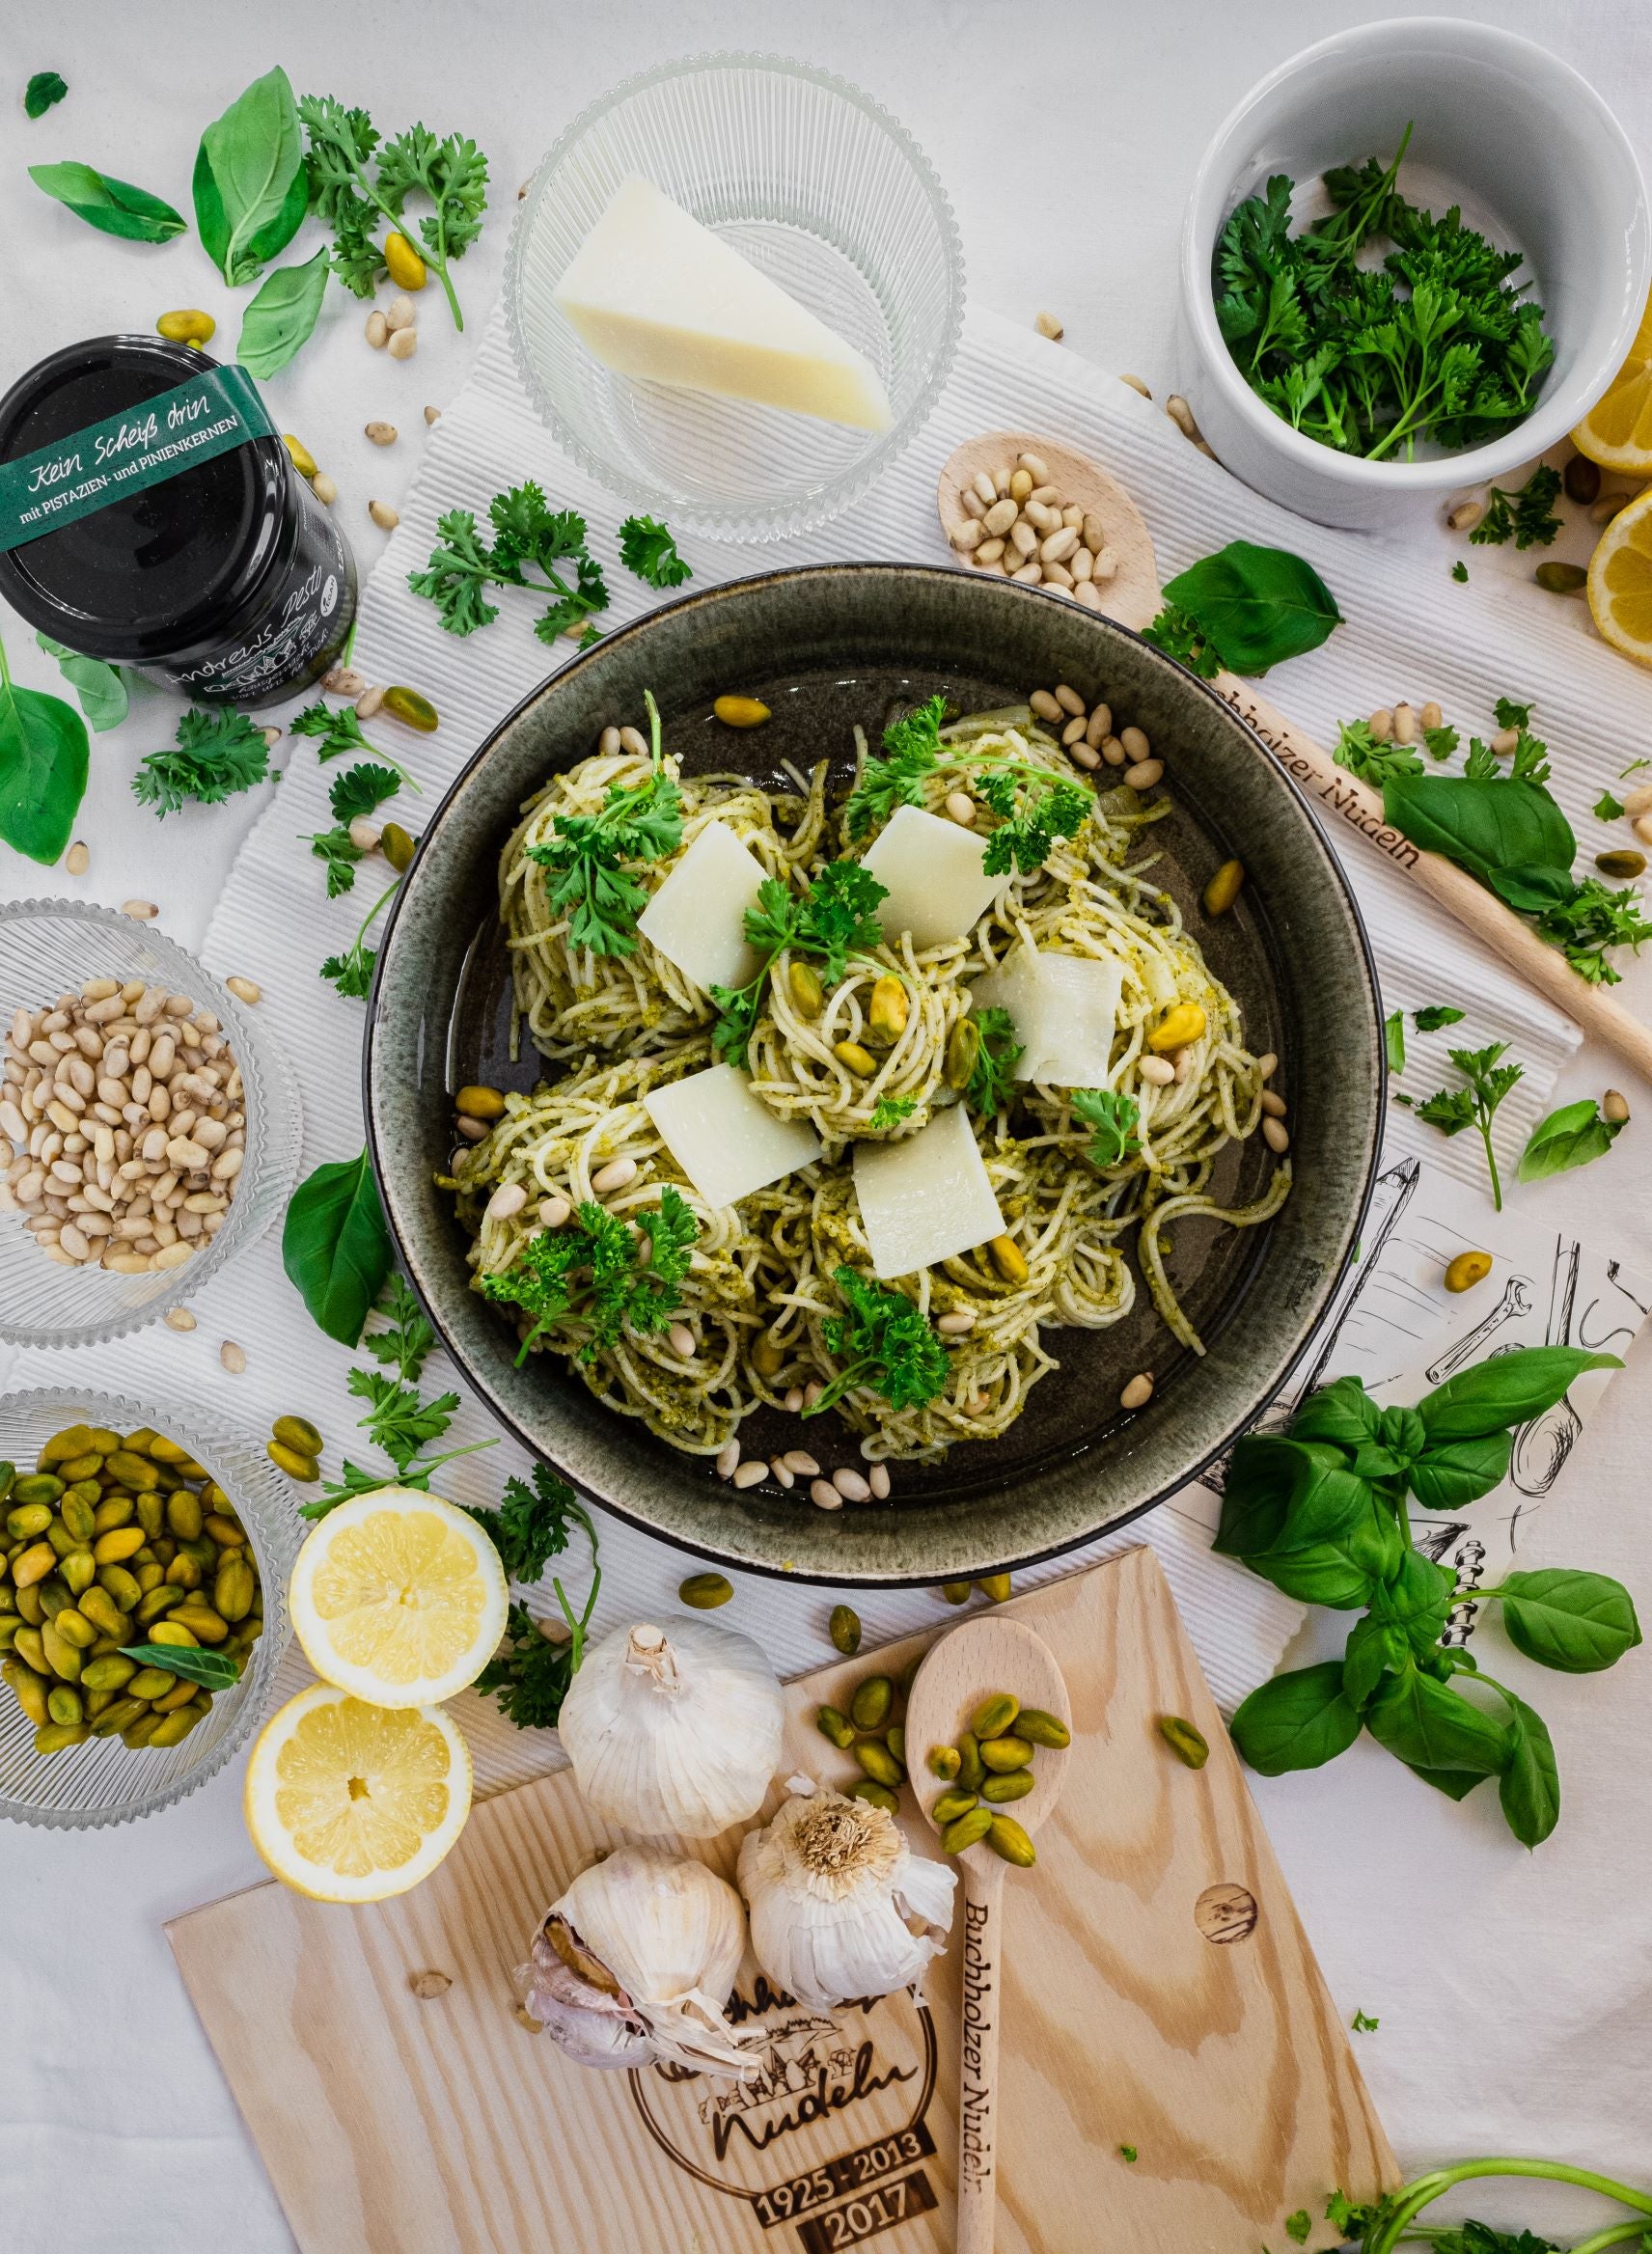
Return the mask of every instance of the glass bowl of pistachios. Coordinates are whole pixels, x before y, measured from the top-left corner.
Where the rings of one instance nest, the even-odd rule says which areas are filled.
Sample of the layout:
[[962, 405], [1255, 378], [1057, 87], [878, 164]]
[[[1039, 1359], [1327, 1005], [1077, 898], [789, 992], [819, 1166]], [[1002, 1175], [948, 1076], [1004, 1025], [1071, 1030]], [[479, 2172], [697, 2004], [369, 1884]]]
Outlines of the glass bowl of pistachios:
[[173, 1400], [149, 1401], [59, 1387], [0, 1395], [0, 1815], [54, 1828], [112, 1826], [170, 1807], [228, 1765], [267, 1713], [289, 1629], [285, 1592], [299, 1531], [287, 1488], [256, 1439]]

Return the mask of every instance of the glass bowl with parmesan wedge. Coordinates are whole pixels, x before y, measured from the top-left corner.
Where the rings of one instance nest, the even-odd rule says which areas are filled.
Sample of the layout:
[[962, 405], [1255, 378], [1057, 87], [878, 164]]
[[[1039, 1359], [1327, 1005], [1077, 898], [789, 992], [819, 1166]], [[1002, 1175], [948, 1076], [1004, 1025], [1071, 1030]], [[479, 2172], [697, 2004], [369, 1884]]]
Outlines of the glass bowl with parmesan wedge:
[[933, 168], [901, 124], [856, 88], [818, 69], [771, 57], [724, 53], [673, 64], [629, 80], [580, 115], [541, 162], [515, 218], [505, 295], [511, 346], [524, 386], [560, 443], [579, 464], [634, 506], [705, 536], [755, 541], [795, 535], [846, 509], [919, 432], [952, 365], [963, 310], [963, 265], [956, 219]]

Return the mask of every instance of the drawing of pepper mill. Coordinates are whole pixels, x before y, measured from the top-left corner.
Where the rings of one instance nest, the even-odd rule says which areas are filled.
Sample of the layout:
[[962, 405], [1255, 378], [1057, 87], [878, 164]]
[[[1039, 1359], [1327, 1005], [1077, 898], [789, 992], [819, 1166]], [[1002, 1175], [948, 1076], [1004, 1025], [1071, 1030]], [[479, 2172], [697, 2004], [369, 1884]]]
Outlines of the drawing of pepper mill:
[[1488, 1339], [1501, 1328], [1529, 1312], [1532, 1305], [1529, 1280], [1521, 1277], [1511, 1277], [1506, 1284], [1501, 1301], [1486, 1318], [1426, 1369], [1425, 1375], [1431, 1385], [1437, 1386], [1476, 1358]]

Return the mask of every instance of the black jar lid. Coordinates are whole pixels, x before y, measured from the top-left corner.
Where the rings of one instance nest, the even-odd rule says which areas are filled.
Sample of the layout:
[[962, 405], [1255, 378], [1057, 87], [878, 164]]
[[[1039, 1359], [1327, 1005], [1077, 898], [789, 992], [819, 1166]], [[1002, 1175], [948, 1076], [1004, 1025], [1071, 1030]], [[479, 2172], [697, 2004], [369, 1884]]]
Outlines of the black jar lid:
[[[84, 654], [137, 663], [200, 646], [230, 626], [274, 563], [282, 545], [289, 464], [278, 435], [236, 447], [0, 555], [0, 592], [29, 623]], [[36, 365], [0, 400], [0, 461], [18, 458], [175, 388], [218, 364], [196, 349], [151, 335], [111, 335], [67, 347]]]

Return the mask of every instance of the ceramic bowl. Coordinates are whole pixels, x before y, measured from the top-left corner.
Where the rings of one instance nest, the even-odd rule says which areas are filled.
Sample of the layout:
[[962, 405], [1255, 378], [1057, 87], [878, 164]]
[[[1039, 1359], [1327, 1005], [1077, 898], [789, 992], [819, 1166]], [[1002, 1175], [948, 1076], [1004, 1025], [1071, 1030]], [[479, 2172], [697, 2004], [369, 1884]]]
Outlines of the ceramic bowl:
[[[1416, 16], [1349, 28], [1289, 59], [1248, 94], [1220, 129], [1199, 166], [1184, 224], [1180, 256], [1182, 323], [1192, 358], [1188, 390], [1204, 433], [1225, 467], [1267, 495], [1321, 522], [1363, 529], [1404, 521], [1451, 493], [1512, 471], [1565, 436], [1602, 394], [1625, 357], [1646, 305], [1652, 252], [1642, 177], [1625, 133], [1598, 93], [1569, 66], [1538, 45], [1488, 24]], [[1371, 461], [1337, 452], [1295, 431], [1250, 389], [1217, 325], [1212, 286], [1213, 248], [1232, 208], [1280, 171], [1297, 182], [1296, 222], [1302, 224], [1307, 187], [1329, 166], [1394, 152], [1408, 121], [1415, 128], [1397, 184], [1414, 201], [1438, 213], [1458, 203], [1466, 220], [1501, 246], [1518, 247], [1557, 353], [1530, 415], [1491, 445], [1408, 461]]]
[[[1125, 629], [1033, 589], [926, 566], [834, 565], [750, 579], [683, 599], [611, 636], [523, 702], [480, 751], [436, 811], [394, 912], [371, 1003], [365, 1071], [370, 1141], [393, 1231], [414, 1285], [469, 1380], [525, 1443], [611, 1509], [684, 1547], [735, 1566], [865, 1584], [960, 1579], [1069, 1547], [1171, 1494], [1224, 1447], [1272, 1395], [1307, 1343], [1355, 1243], [1378, 1151], [1383, 1072], [1377, 990], [1360, 918], [1336, 864], [1295, 788], [1219, 698]], [[998, 707], [1059, 680], [1141, 725], [1166, 756], [1178, 811], [1155, 831], [1163, 877], [1179, 897], [1215, 971], [1241, 998], [1253, 1049], [1279, 1052], [1299, 1186], [1270, 1226], [1241, 1233], [1199, 1223], [1176, 1233], [1170, 1271], [1208, 1350], [1202, 1358], [1175, 1349], [1145, 1299], [1112, 1330], [1045, 1333], [1062, 1367], [1040, 1384], [1009, 1434], [932, 1467], [895, 1466], [891, 1502], [827, 1513], [775, 1485], [738, 1491], [607, 1410], [548, 1356], [515, 1369], [515, 1331], [468, 1286], [464, 1240], [435, 1177], [451, 1159], [453, 1088], [473, 1082], [528, 1089], [541, 1076], [534, 1053], [510, 1061], [509, 979], [495, 919], [497, 858], [523, 803], [554, 769], [592, 754], [603, 725], [640, 711], [646, 688], [661, 702], [668, 743], [689, 772], [728, 771], [730, 736], [710, 715], [713, 698], [733, 690], [761, 697], [775, 717], [738, 741], [741, 763], [761, 780], [830, 756], [836, 790], [847, 787], [856, 723], [875, 737], [894, 709], [942, 689], [960, 710]], [[801, 1443], [830, 1466], [859, 1462], [854, 1437], [830, 1415], [811, 1425], [763, 1410], [741, 1434], [749, 1454], [766, 1457]], [[1229, 1151], [1213, 1187], [1233, 1200], [1258, 1195], [1272, 1163], [1256, 1138]], [[1215, 866], [1236, 854], [1250, 872], [1238, 911], [1212, 922], [1197, 897]], [[1117, 1407], [1122, 1384], [1143, 1367], [1158, 1381], [1148, 1409], [1128, 1417]]]

